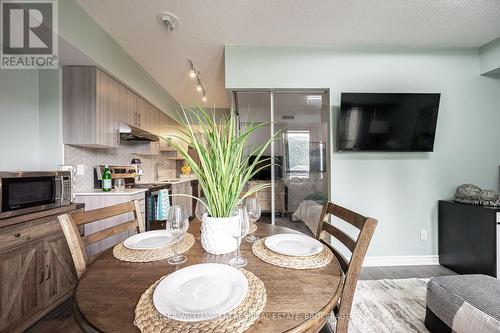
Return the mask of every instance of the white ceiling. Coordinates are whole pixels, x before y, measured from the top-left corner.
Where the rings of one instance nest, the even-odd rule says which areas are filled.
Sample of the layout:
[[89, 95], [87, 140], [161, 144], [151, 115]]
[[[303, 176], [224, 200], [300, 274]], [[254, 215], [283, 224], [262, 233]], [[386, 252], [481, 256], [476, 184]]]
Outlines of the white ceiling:
[[[228, 103], [224, 87], [224, 67], [223, 48], [224, 44], [273, 45], [383, 46], [420, 47], [479, 47], [500, 36], [500, 0], [352, 0], [142, 0], [78, 0], [81, 6], [89, 12], [106, 31], [172, 95], [185, 106], [201, 102], [200, 95], [195, 90], [195, 83], [187, 75], [189, 69], [187, 59], [191, 57], [201, 73], [210, 106], [227, 107]], [[167, 10], [178, 16], [181, 22], [179, 29], [171, 33], [167, 32], [157, 19], [157, 14]]]

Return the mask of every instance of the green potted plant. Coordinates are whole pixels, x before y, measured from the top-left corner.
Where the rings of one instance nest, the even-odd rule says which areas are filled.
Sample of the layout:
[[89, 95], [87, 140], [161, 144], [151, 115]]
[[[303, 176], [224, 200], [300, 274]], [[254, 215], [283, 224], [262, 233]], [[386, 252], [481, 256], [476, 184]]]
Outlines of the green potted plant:
[[[266, 184], [258, 185], [245, 191], [246, 184], [257, 172], [269, 166], [270, 158], [261, 159], [264, 152], [272, 140], [272, 137], [265, 143], [257, 147], [247, 147], [248, 139], [260, 128], [268, 123], [250, 124], [239, 130], [236, 117], [231, 110], [230, 115], [217, 120], [214, 111], [208, 111], [200, 107], [194, 109], [187, 109], [183, 108], [180, 117], [181, 125], [180, 134], [176, 140], [168, 137], [169, 144], [179, 151], [184, 158], [198, 180], [205, 197], [208, 214], [204, 216], [201, 228], [201, 244], [205, 251], [212, 254], [223, 254], [233, 252], [237, 247], [237, 242], [230, 232], [231, 225], [238, 222], [237, 217], [231, 217], [232, 210], [245, 198], [270, 185]], [[188, 147], [195, 151], [198, 156], [197, 161], [189, 155], [187, 150], [179, 141], [186, 143]], [[254, 160], [250, 163], [250, 156], [257, 156]]]

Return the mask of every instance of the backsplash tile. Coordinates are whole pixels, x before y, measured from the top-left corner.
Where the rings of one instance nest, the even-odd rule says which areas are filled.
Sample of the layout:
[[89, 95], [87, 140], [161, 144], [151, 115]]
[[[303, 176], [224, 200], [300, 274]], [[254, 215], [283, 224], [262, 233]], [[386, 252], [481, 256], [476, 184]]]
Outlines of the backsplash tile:
[[[76, 166], [78, 163], [84, 165], [84, 176], [75, 176], [75, 191], [78, 192], [87, 190], [94, 187], [94, 179], [93, 170], [94, 166], [101, 164], [118, 165], [130, 165], [133, 158], [141, 158], [144, 174], [139, 181], [144, 182], [150, 182], [155, 180], [156, 172], [157, 167], [161, 176], [167, 178], [176, 178], [178, 170], [177, 165], [175, 160], [162, 160], [158, 155], [139, 155], [134, 153], [133, 146], [125, 144], [122, 144], [119, 148], [113, 149], [104, 149], [81, 147], [65, 145], [65, 164]], [[164, 153], [162, 156], [170, 156], [171, 152], [168, 152], [168, 155]]]

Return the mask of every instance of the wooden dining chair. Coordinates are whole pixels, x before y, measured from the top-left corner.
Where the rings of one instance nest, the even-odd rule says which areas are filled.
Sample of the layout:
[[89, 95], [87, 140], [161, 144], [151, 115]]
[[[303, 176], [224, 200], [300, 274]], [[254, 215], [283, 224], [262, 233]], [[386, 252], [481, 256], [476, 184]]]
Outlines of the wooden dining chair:
[[[95, 243], [117, 234], [130, 230], [135, 230], [138, 232], [144, 232], [144, 226], [139, 204], [137, 200], [88, 211], [71, 213], [58, 216], [59, 221], [68, 244], [73, 260], [78, 277], [79, 279], [83, 274], [87, 267], [100, 253], [88, 258], [85, 248]], [[81, 236], [78, 227], [91, 223], [100, 221], [109, 218], [131, 213], [134, 212], [134, 219], [87, 235]]]
[[[363, 262], [369, 245], [377, 224], [377, 220], [372, 218], [368, 218], [331, 202], [327, 202], [324, 206], [316, 234], [316, 238], [320, 240], [332, 251], [339, 262], [344, 276], [340, 298], [337, 304], [334, 305], [333, 311], [337, 319], [335, 330], [326, 322], [325, 326], [319, 331], [323, 333], [329, 332], [342, 333], [348, 332], [349, 319], [354, 295]], [[328, 222], [330, 215], [337, 217], [358, 229], [359, 233], [356, 240], [346, 233]], [[344, 257], [339, 251], [322, 239], [324, 232], [339, 241], [350, 251], [351, 255], [350, 260]]]

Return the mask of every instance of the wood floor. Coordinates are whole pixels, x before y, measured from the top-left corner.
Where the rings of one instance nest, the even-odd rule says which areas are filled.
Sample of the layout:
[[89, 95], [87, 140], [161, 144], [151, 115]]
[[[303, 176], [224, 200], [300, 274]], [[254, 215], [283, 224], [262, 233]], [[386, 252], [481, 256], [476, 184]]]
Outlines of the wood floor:
[[[410, 266], [388, 267], [367, 267], [363, 268], [360, 279], [365, 280], [392, 279], [417, 278], [427, 278], [435, 276], [452, 275], [456, 273], [438, 265], [432, 266]], [[68, 300], [53, 311], [25, 332], [32, 333], [83, 333], [74, 320], [72, 314], [72, 300]], [[276, 224], [287, 227], [312, 235], [312, 234], [303, 222], [293, 222], [288, 218], [276, 218]], [[270, 223], [270, 216], [263, 216], [259, 222]]]

